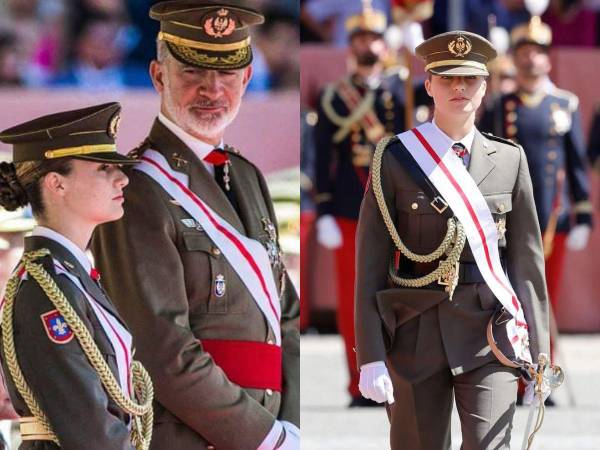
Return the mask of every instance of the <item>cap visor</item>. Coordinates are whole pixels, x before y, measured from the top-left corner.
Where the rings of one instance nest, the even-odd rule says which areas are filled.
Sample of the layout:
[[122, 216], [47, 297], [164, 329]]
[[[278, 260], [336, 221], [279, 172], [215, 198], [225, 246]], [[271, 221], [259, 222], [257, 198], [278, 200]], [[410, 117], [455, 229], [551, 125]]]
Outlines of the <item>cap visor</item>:
[[94, 153], [83, 155], [74, 156], [72, 158], [102, 163], [130, 165], [130, 164], [137, 164], [141, 160], [131, 158], [116, 152], [110, 152], [108, 153]]
[[486, 70], [468, 66], [442, 66], [428, 70], [433, 74], [437, 75], [452, 76], [488, 76], [489, 72]]

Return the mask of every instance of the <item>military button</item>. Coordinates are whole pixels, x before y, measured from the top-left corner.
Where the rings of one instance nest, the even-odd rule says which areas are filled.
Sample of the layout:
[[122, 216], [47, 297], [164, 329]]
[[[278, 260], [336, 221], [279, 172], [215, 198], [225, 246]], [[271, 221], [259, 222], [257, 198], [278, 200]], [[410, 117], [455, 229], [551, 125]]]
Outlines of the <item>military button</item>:
[[498, 212], [503, 212], [505, 209], [505, 205], [502, 203], [500, 203], [497, 208], [498, 210]]
[[557, 151], [551, 151], [547, 153], [547, 158], [552, 161], [556, 160], [558, 156], [558, 155]]
[[394, 119], [395, 116], [393, 112], [391, 111], [387, 111], [385, 114], [385, 118], [389, 120]]
[[272, 345], [274, 344], [274, 341], [270, 339], [268, 341], [267, 339], [267, 344]]
[[411, 208], [414, 210], [418, 209], [418, 204], [415, 202], [414, 201], [411, 205]]
[[516, 106], [516, 102], [512, 100], [510, 100], [505, 103], [505, 109], [509, 111], [511, 111], [515, 110]]
[[555, 169], [554, 165], [550, 164], [546, 165], [546, 172], [550, 174], [554, 173]]
[[513, 111], [510, 111], [506, 116], [506, 120], [509, 122], [515, 122], [517, 118], [517, 113]]
[[221, 253], [220, 249], [216, 247], [212, 247], [211, 252], [213, 256], [220, 256], [221, 254]]
[[215, 450], [215, 447], [212, 445], [207, 445], [206, 450]]
[[508, 125], [506, 128], [507, 135], [512, 136], [514, 136], [517, 132], [517, 128], [516, 126], [511, 124], [512, 125]]
[[273, 393], [274, 392], [270, 389], [266, 389], [265, 393], [267, 396], [271, 396]]

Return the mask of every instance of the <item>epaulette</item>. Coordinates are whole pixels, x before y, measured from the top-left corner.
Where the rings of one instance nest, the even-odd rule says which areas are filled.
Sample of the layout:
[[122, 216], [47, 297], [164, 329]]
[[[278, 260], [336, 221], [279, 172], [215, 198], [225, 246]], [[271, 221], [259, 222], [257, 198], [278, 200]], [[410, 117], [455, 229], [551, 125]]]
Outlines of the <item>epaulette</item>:
[[149, 138], [147, 137], [136, 147], [129, 152], [127, 154], [128, 157], [136, 159], [140, 157], [144, 152], [145, 150], [149, 148], [151, 144]]
[[569, 109], [572, 112], [576, 111], [579, 106], [579, 99], [577, 95], [567, 90], [561, 89], [555, 86], [551, 91], [552, 94], [560, 98], [566, 99], [568, 101]]
[[519, 145], [513, 141], [509, 139], [499, 137], [487, 132], [482, 132], [482, 133], [486, 138], [509, 145], [514, 147], [519, 148]]

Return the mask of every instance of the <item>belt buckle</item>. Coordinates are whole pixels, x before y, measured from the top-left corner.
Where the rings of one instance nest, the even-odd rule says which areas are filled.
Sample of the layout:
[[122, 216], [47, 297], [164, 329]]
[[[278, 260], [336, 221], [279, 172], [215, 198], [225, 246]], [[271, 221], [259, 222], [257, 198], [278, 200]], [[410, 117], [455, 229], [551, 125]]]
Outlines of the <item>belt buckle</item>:
[[430, 204], [437, 212], [441, 214], [448, 208], [448, 204], [441, 196], [437, 195], [436, 196], [430, 203]]

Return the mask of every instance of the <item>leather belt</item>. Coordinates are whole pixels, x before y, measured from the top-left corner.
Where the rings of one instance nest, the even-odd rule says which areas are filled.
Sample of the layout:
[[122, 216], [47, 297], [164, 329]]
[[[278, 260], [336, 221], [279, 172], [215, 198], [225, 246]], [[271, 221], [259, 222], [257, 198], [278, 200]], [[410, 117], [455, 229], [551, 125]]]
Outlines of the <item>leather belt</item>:
[[[458, 284], [464, 284], [485, 283], [485, 280], [478, 267], [475, 262], [460, 262], [458, 278]], [[429, 263], [415, 264], [414, 269], [416, 273], [408, 275], [401, 273], [400, 276], [411, 278], [418, 277], [431, 272], [437, 267], [438, 263], [434, 262], [435, 263]], [[434, 282], [424, 287], [426, 288], [444, 290], [446, 286]], [[501, 260], [503, 268], [505, 267], [504, 260]]]
[[205, 351], [209, 353], [215, 362], [225, 373], [230, 380], [243, 388], [268, 389], [281, 392], [282, 387], [282, 352], [281, 347], [268, 343], [251, 341], [206, 339], [198, 340]]
[[47, 432], [42, 423], [38, 421], [37, 417], [30, 416], [32, 417], [25, 417], [19, 418], [21, 439], [24, 441], [36, 440], [51, 441], [52, 439], [51, 434]]

